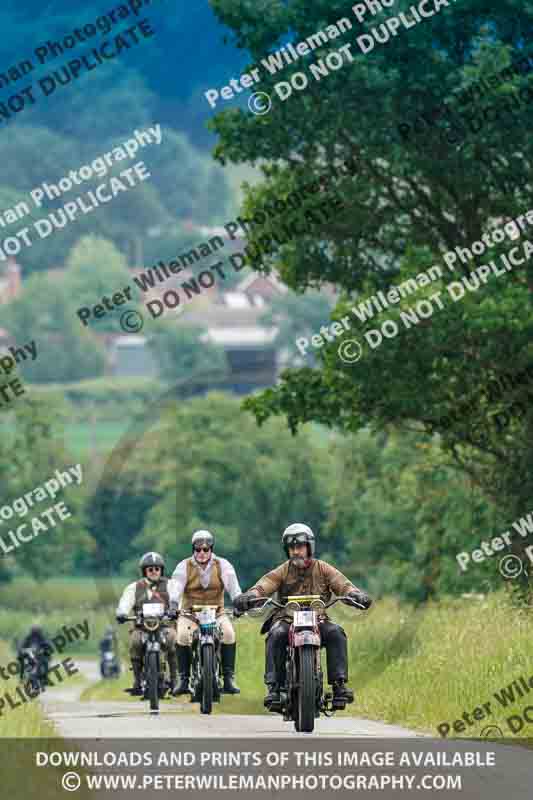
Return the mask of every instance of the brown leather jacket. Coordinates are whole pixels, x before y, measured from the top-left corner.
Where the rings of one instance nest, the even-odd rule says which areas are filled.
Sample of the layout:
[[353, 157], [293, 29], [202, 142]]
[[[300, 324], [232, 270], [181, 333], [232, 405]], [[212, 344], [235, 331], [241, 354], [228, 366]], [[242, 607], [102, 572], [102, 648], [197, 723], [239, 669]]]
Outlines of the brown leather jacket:
[[[249, 591], [259, 597], [268, 597], [277, 592], [279, 593], [279, 602], [286, 602], [287, 597], [291, 595], [318, 594], [325, 603], [332, 599], [332, 595], [341, 596], [353, 591], [360, 591], [347, 577], [331, 565], [321, 560], [311, 559], [310, 565], [304, 569], [299, 569], [289, 560], [285, 562], [261, 578]], [[280, 608], [272, 615], [272, 619], [284, 617], [285, 613]], [[327, 614], [320, 615], [327, 620]]]

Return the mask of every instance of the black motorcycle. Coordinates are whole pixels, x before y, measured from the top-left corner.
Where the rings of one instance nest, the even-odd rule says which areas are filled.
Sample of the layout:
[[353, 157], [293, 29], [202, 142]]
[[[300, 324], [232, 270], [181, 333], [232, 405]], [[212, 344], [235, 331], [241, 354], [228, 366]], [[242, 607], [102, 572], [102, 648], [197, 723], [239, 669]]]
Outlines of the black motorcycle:
[[100, 672], [103, 679], [108, 679], [119, 678], [121, 671], [120, 662], [117, 654], [112, 650], [106, 650], [101, 653], [100, 662]]
[[220, 657], [220, 650], [222, 635], [216, 617], [217, 606], [211, 605], [198, 605], [192, 607], [192, 612], [179, 612], [185, 616], [190, 616], [198, 626], [193, 633], [192, 646], [191, 691], [191, 702], [200, 702], [200, 710], [202, 714], [211, 714], [213, 702], [219, 702], [221, 694]]
[[[165, 656], [166, 642], [166, 624], [174, 621], [166, 614], [164, 603], [144, 603], [142, 613], [132, 617], [128, 617], [125, 621], [133, 621], [142, 632], [143, 652], [143, 674], [142, 681], [143, 695], [141, 699], [150, 701], [150, 712], [159, 713], [159, 700], [164, 698], [169, 685], [166, 679], [167, 661]], [[127, 693], [132, 691], [128, 688]]]
[[45, 690], [47, 684], [48, 668], [48, 658], [41, 648], [33, 647], [20, 649], [19, 656], [21, 664], [21, 680], [27, 692], [30, 696], [34, 696]]
[[344, 700], [333, 698], [332, 693], [324, 694], [323, 675], [321, 663], [321, 637], [318, 619], [320, 613], [341, 600], [361, 610], [367, 610], [349, 597], [338, 597], [327, 604], [322, 601], [319, 595], [288, 596], [286, 605], [281, 604], [271, 598], [264, 601], [260, 598], [257, 602], [262, 606], [255, 604], [249, 612], [252, 616], [260, 614], [270, 605], [292, 612], [293, 618], [290, 628], [286, 658], [286, 685], [280, 688], [280, 704], [270, 706], [270, 711], [282, 713], [284, 721], [293, 721], [298, 732], [311, 733], [314, 729], [315, 719], [322, 713], [328, 717], [338, 710], [343, 710], [346, 704]]

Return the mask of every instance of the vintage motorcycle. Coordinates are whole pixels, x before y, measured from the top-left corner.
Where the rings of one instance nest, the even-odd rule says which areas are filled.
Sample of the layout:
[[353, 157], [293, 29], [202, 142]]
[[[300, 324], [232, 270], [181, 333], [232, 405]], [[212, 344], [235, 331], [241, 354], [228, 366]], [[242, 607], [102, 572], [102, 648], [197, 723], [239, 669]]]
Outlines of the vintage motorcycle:
[[200, 702], [200, 710], [202, 714], [211, 714], [213, 702], [219, 702], [222, 691], [221, 686], [220, 667], [221, 663], [220, 652], [222, 634], [216, 618], [217, 605], [194, 605], [191, 612], [180, 612], [185, 616], [189, 616], [199, 625], [193, 633], [192, 646], [191, 691], [191, 702]]
[[293, 619], [289, 629], [289, 637], [286, 658], [286, 685], [280, 688], [280, 704], [272, 704], [268, 709], [273, 712], [282, 713], [284, 721], [293, 721], [298, 732], [311, 733], [314, 729], [315, 719], [322, 713], [328, 717], [338, 710], [343, 710], [346, 704], [344, 700], [334, 699], [332, 693], [324, 694], [323, 675], [321, 663], [321, 637], [318, 615], [338, 602], [343, 601], [362, 610], [367, 610], [349, 597], [338, 597], [326, 604], [318, 595], [288, 596], [286, 604], [281, 604], [271, 598], [266, 600], [258, 599], [261, 606], [254, 604], [248, 613], [252, 616], [258, 616], [270, 605], [280, 609], [284, 609], [292, 613]]
[[33, 648], [25, 648], [20, 651], [19, 656], [21, 663], [21, 680], [25, 687], [29, 695], [33, 696], [45, 690], [47, 684], [48, 662], [48, 658], [44, 651]]
[[102, 678], [106, 679], [117, 678], [120, 676], [121, 669], [120, 668], [120, 663], [117, 655], [113, 650], [102, 652], [100, 660], [100, 670]]
[[[167, 662], [164, 650], [166, 635], [165, 623], [174, 622], [165, 612], [165, 605], [161, 603], [144, 603], [141, 615], [126, 618], [126, 621], [133, 621], [142, 630], [143, 652], [143, 672], [142, 685], [144, 694], [141, 699], [149, 701], [151, 713], [159, 713], [159, 700], [164, 698], [168, 687], [166, 678]], [[126, 692], [132, 692], [126, 688]]]

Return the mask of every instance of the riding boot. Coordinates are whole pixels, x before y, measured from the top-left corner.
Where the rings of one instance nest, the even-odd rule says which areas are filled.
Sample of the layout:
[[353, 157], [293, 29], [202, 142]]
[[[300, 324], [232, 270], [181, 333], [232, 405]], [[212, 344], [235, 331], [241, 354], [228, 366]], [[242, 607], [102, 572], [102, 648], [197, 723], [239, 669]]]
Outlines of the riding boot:
[[179, 676], [180, 681], [178, 687], [173, 692], [174, 695], [181, 695], [190, 693], [189, 683], [189, 679], [191, 660], [191, 652], [189, 646], [177, 645], [177, 656]]
[[142, 685], [142, 661], [139, 659], [131, 659], [132, 668], [134, 677], [134, 683], [130, 693], [136, 696], [140, 696], [143, 694]]
[[176, 651], [175, 647], [170, 647], [167, 653], [167, 660], [169, 671], [170, 680], [169, 681], [169, 691], [173, 696], [176, 690], [177, 666], [177, 658]]
[[224, 679], [223, 690], [225, 694], [240, 694], [240, 689], [234, 682], [234, 678], [236, 655], [236, 643], [231, 644], [221, 644], [221, 656], [223, 679]]
[[333, 693], [333, 701], [339, 702], [350, 703], [354, 702], [354, 694], [352, 690], [345, 686], [345, 680], [341, 678], [332, 683]]
[[280, 701], [280, 689], [278, 683], [267, 683], [268, 692], [264, 700], [264, 707], [269, 708], [273, 705], [279, 705]]

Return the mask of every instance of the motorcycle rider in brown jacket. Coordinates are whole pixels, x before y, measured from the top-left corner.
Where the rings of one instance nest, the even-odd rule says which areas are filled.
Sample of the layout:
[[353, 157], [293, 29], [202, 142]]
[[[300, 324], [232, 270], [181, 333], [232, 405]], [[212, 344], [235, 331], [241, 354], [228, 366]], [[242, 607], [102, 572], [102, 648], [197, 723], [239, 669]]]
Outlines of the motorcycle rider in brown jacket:
[[[289, 560], [263, 576], [248, 592], [234, 598], [234, 609], [242, 613], [253, 607], [257, 599], [279, 593], [279, 602], [286, 603], [288, 596], [318, 594], [326, 604], [333, 593], [337, 596], [349, 596], [365, 608], [369, 608], [372, 602], [366, 593], [355, 586], [339, 571], [330, 564], [314, 558], [315, 540], [312, 530], [306, 524], [296, 523], [286, 528], [282, 537], [282, 544]], [[261, 632], [268, 632], [266, 647], [265, 681], [269, 690], [265, 700], [266, 708], [280, 700], [280, 688], [285, 682], [285, 656], [291, 619], [284, 610], [278, 609], [266, 622]], [[319, 620], [321, 639], [326, 648], [328, 681], [332, 685], [334, 697], [349, 703], [354, 699], [353, 692], [345, 685], [348, 679], [348, 659], [346, 634], [340, 626], [332, 622], [325, 613], [320, 613]]]

